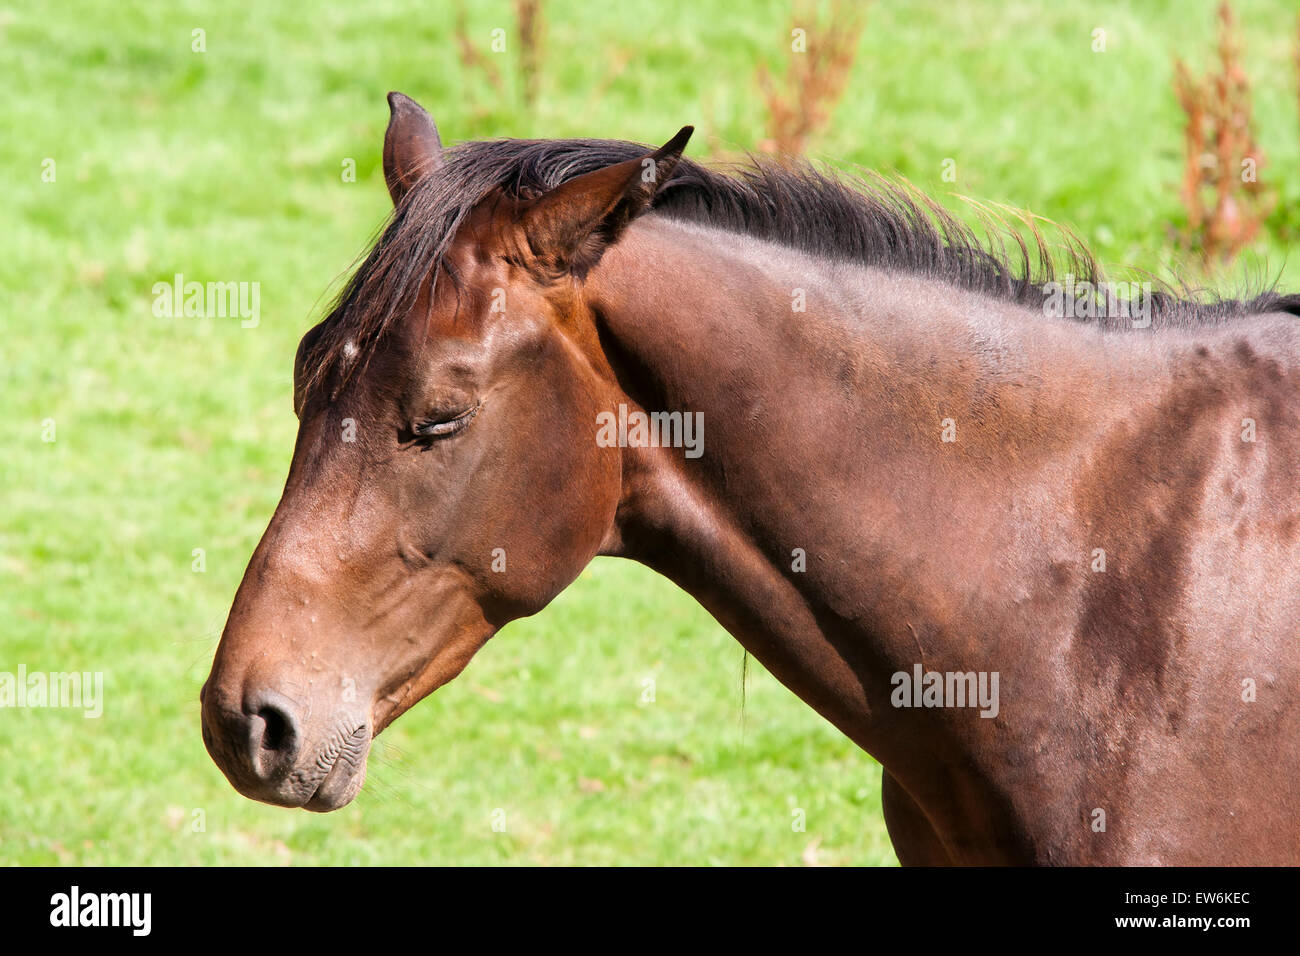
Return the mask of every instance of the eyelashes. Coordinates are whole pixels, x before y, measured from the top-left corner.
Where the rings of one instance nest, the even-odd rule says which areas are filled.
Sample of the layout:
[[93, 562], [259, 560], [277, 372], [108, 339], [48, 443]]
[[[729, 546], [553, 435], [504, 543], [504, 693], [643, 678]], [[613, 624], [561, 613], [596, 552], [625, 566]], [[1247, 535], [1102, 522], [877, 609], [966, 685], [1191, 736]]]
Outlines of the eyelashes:
[[482, 406], [481, 401], [468, 408], [431, 414], [429, 418], [413, 423], [412, 432], [417, 439], [436, 440], [448, 438], [464, 430], [476, 416]]

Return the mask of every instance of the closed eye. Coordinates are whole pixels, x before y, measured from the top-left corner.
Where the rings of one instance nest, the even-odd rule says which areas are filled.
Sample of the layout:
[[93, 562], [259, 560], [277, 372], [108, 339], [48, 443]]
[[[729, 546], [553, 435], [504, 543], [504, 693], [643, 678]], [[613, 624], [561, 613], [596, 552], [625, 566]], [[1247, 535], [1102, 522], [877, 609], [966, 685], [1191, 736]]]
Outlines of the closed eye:
[[426, 419], [416, 422], [412, 427], [412, 433], [417, 439], [433, 440], [446, 438], [458, 433], [468, 426], [482, 406], [481, 401], [466, 409], [435, 414]]

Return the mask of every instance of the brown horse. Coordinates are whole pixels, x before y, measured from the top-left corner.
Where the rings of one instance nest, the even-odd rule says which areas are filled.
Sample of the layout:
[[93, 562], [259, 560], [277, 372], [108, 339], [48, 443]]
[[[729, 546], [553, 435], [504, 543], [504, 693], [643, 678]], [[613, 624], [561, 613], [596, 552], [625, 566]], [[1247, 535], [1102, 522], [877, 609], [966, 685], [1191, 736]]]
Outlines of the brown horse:
[[431, 118], [409, 98], [392, 93], [383, 167], [396, 211], [330, 315], [302, 339], [294, 374], [299, 433], [283, 497], [245, 573], [201, 698], [204, 738], [211, 755], [241, 794], [277, 805], [332, 811], [357, 795], [373, 735], [456, 674], [503, 624], [542, 609], [598, 554], [630, 557], [669, 577], [695, 597], [776, 676], [883, 765], [885, 822], [903, 863], [1300, 863], [1300, 647], [1294, 633], [1300, 617], [1300, 297], [1264, 292], [1247, 301], [1111, 293], [1085, 252], [1073, 256], [1079, 274], [1056, 282], [1042, 244], [982, 242], [934, 204], [897, 185], [846, 182], [807, 168], [756, 164], [725, 174], [681, 159], [689, 127], [657, 151], [613, 141], [495, 141], [443, 148]]

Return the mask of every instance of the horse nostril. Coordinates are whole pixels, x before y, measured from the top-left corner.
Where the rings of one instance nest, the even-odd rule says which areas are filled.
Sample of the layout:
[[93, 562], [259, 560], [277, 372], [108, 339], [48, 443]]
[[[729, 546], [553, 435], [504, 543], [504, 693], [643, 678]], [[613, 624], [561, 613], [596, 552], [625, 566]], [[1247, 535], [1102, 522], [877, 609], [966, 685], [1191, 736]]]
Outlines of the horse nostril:
[[289, 742], [292, 736], [291, 721], [289, 717], [277, 708], [266, 705], [257, 712], [257, 716], [263, 720], [264, 726], [261, 744], [262, 749], [278, 752]]
[[292, 701], [280, 694], [272, 692], [262, 692], [249, 702], [247, 724], [247, 742], [253, 770], [262, 781], [278, 779], [291, 770], [300, 746], [300, 734], [295, 714], [297, 709]]

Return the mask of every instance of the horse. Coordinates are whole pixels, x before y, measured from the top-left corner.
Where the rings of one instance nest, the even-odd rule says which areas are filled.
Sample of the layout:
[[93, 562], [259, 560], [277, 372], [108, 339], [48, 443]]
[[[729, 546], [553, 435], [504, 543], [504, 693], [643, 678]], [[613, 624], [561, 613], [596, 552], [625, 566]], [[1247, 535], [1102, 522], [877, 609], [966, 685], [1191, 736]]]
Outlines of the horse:
[[[302, 337], [295, 360], [296, 445], [281, 499], [239, 585], [200, 700], [204, 745], [237, 792], [273, 805], [331, 812], [358, 795], [373, 737], [450, 679], [508, 622], [543, 610], [598, 554], [640, 561], [693, 595], [765, 668], [881, 764], [883, 820], [902, 865], [1300, 864], [1300, 645], [1294, 634], [1300, 615], [1300, 297], [1267, 288], [1231, 299], [1170, 285], [1117, 302], [1088, 249], [1075, 242], [1066, 278], [1036, 229], [982, 235], [914, 187], [791, 161], [750, 160], [725, 169], [683, 158], [691, 126], [658, 148], [607, 140], [494, 140], [444, 147], [433, 119], [411, 98], [392, 92], [382, 158], [392, 217], [323, 320]], [[1068, 285], [1076, 307], [1057, 308]]]

